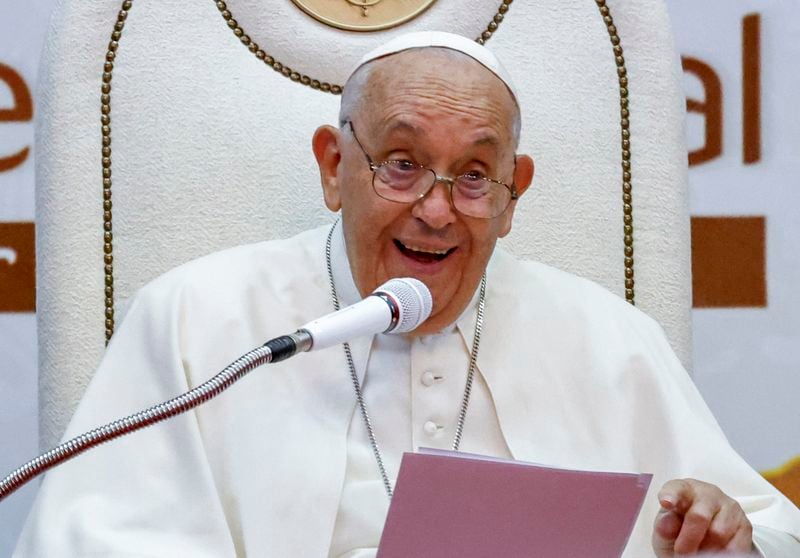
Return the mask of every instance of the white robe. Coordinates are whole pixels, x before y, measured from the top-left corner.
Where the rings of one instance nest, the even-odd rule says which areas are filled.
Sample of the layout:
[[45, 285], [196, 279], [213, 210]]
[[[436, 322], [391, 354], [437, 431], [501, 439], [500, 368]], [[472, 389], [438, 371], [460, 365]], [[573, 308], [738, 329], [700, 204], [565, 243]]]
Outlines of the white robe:
[[[377, 335], [373, 337], [366, 369], [363, 374], [362, 393], [387, 475], [393, 486], [399, 470], [403, 452], [415, 451], [421, 447], [451, 449], [456, 433], [459, 411], [462, 404], [471, 354], [467, 344], [475, 325], [467, 318], [459, 321], [469, 329], [465, 331], [456, 323], [434, 334], [408, 338], [396, 335]], [[332, 558], [374, 558], [389, 506], [389, 501], [361, 413], [357, 408], [352, 416], [347, 435], [347, 464], [336, 521], [328, 556]], [[512, 457], [504, 439], [486, 380], [476, 366], [459, 450], [474, 453], [508, 458]], [[333, 236], [331, 250], [333, 275], [339, 299], [343, 306], [358, 302], [360, 296], [353, 280], [346, 254], [342, 227], [338, 225]], [[466, 313], [478, 304], [479, 296], [476, 291]]]
[[[221, 396], [192, 412], [100, 447], [57, 468], [46, 476], [14, 556], [55, 558], [63, 556], [324, 557], [328, 553], [344, 481], [347, 458], [347, 432], [356, 403], [341, 348], [333, 347], [258, 369]], [[799, 556], [791, 538], [800, 539], [800, 512], [733, 451], [654, 321], [597, 285], [537, 263], [520, 263], [498, 249], [489, 265], [485, 323], [477, 366], [490, 390], [506, 445], [515, 459], [575, 468], [654, 473], [653, 482], [625, 555], [630, 558], [650, 555], [650, 533], [658, 505], [655, 495], [666, 479], [690, 477], [712, 482], [740, 502], [757, 528], [766, 556]], [[207, 379], [246, 351], [332, 310], [324, 257], [325, 227], [288, 239], [235, 248], [188, 263], [146, 285], [133, 301], [66, 433], [68, 437], [171, 397]], [[363, 374], [371, 340], [362, 338], [351, 343], [357, 371]], [[459, 319], [457, 326], [471, 338], [475, 316], [473, 308]]]

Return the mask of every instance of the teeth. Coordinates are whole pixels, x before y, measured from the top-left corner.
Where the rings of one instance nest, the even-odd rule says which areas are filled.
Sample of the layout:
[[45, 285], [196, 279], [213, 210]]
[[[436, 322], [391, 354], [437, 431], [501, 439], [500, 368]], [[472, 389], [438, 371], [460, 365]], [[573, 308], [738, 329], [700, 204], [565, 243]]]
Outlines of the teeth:
[[402, 244], [408, 249], [417, 252], [431, 254], [440, 255], [444, 255], [448, 253], [450, 249], [434, 250], [430, 250], [410, 245]]

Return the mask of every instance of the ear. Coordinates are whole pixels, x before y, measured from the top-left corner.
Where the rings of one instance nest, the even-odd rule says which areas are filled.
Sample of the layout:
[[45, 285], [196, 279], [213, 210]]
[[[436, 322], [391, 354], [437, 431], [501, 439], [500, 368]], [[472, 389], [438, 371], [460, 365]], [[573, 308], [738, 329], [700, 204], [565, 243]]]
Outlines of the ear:
[[[517, 155], [515, 164], [514, 181], [519, 199], [525, 193], [532, 182], [535, 168], [533, 159], [527, 155]], [[514, 213], [516, 206], [516, 200], [511, 202], [505, 213], [500, 218], [504, 220], [498, 237], [504, 237], [510, 232]]]
[[320, 126], [315, 132], [312, 141], [312, 148], [318, 165], [325, 204], [331, 211], [336, 212], [341, 208], [341, 199], [339, 186], [339, 164], [341, 160], [341, 135], [338, 129], [328, 125]]

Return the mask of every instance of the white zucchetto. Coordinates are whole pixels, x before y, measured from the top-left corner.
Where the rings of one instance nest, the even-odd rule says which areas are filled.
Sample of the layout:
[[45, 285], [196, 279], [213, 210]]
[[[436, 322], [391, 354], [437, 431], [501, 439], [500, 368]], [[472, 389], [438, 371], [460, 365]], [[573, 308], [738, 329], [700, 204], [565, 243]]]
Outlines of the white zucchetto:
[[407, 50], [416, 48], [435, 47], [447, 48], [463, 53], [477, 61], [497, 76], [506, 85], [517, 103], [517, 97], [515, 88], [509, 74], [494, 54], [490, 50], [474, 41], [463, 36], [441, 31], [422, 31], [409, 33], [398, 36], [374, 49], [361, 58], [351, 74], [368, 62]]

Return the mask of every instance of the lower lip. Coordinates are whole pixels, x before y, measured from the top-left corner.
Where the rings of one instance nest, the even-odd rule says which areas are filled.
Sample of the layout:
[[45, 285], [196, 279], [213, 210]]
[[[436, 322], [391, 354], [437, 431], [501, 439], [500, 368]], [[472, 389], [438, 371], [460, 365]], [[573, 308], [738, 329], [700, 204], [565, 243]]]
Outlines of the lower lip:
[[424, 274], [433, 274], [438, 272], [447, 265], [448, 261], [452, 258], [457, 251], [457, 248], [448, 254], [444, 259], [427, 262], [423, 262], [405, 254], [397, 245], [393, 243], [392, 246], [401, 259], [402, 265], [414, 272]]

